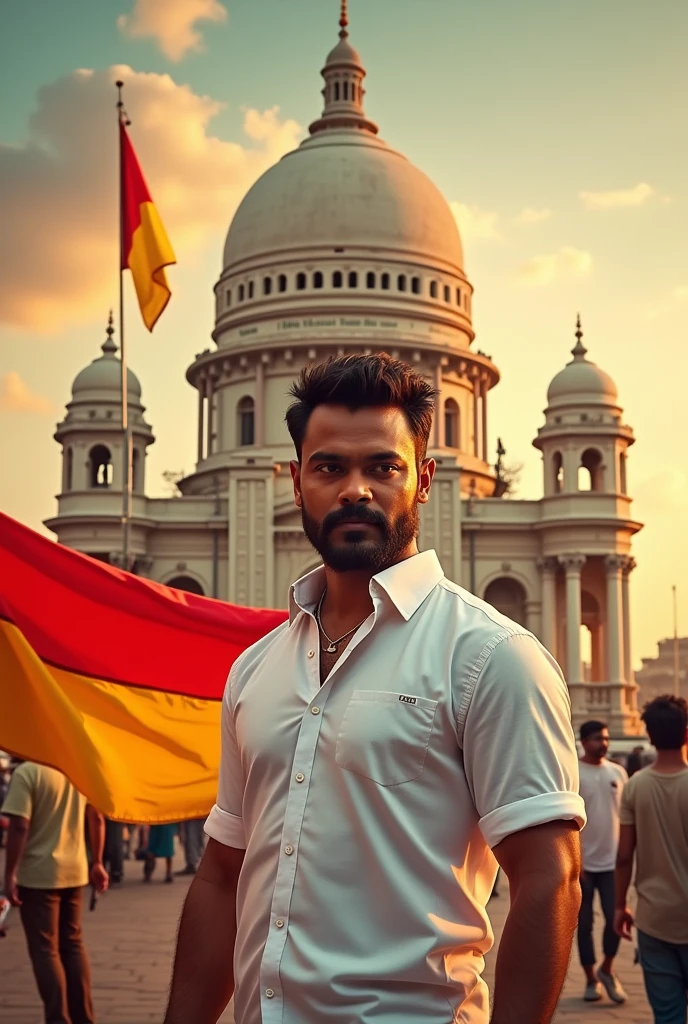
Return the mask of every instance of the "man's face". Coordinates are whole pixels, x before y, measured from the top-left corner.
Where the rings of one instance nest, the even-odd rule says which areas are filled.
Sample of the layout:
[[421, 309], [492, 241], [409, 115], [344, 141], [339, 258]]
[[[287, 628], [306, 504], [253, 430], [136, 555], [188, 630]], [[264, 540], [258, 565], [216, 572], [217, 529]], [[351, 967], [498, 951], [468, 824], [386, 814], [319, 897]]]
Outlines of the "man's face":
[[582, 745], [586, 754], [592, 758], [601, 760], [605, 757], [609, 749], [610, 737], [608, 729], [605, 728], [592, 734], [582, 741]]
[[418, 470], [414, 439], [402, 409], [385, 406], [352, 410], [340, 405], [320, 405], [310, 415], [301, 453], [301, 463], [291, 463], [296, 505], [301, 508], [304, 531], [327, 566], [336, 571], [380, 571], [414, 552], [418, 526], [418, 504], [427, 502], [435, 466], [434, 460], [425, 459]]

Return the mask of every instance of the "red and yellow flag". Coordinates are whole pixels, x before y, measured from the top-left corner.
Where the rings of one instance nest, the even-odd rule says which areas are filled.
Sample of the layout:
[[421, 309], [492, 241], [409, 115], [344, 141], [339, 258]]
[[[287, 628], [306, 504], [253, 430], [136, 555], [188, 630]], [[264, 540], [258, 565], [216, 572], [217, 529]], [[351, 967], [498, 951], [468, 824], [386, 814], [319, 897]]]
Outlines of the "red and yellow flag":
[[97, 808], [111, 818], [133, 822], [169, 822], [206, 815], [215, 799], [220, 750], [220, 711], [225, 682], [231, 664], [243, 650], [286, 619], [286, 612], [239, 607], [173, 589], [135, 576], [58, 545], [0, 513], [0, 748], [23, 758], [58, 767]]
[[165, 267], [176, 263], [176, 259], [163, 224], [149, 191], [124, 123], [120, 121], [120, 136], [122, 179], [121, 183], [122, 225], [122, 270], [131, 270], [142, 316], [146, 326], [150, 332], [168, 303], [171, 294], [165, 272]]

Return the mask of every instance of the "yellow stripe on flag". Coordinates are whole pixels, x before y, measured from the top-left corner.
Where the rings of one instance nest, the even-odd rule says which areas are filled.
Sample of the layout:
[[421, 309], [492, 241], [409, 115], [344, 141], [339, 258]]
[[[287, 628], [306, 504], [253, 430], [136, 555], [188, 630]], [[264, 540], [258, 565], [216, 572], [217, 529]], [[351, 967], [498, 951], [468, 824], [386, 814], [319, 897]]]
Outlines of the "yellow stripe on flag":
[[175, 257], [165, 229], [156, 207], [152, 202], [144, 202], [139, 205], [140, 217], [140, 224], [133, 233], [131, 246], [128, 256], [128, 265], [131, 271], [143, 319], [150, 332], [154, 325], [168, 303], [171, 294], [164, 267], [175, 263]]

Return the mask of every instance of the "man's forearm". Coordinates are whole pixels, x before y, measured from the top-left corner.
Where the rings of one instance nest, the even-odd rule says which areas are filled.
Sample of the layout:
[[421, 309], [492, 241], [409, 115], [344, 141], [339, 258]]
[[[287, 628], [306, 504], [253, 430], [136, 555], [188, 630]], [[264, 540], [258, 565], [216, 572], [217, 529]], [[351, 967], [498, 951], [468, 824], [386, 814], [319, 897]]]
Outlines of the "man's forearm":
[[496, 964], [494, 1008], [491, 1024], [549, 1024], [555, 1011], [568, 967], [573, 937], [577, 921], [581, 897], [578, 878], [552, 879], [529, 875], [522, 879], [516, 891], [512, 891], [512, 902], [502, 936]]
[[163, 1024], [215, 1024], [232, 997], [234, 989], [233, 959], [236, 936], [236, 888], [221, 887], [197, 874], [192, 883], [186, 898], [180, 924], [169, 1005]]
[[102, 864], [104, 855], [105, 835], [105, 823], [104, 816], [92, 806], [88, 805], [86, 811], [87, 823], [92, 859], [92, 864]]
[[9, 888], [9, 883], [14, 880], [27, 840], [29, 828], [29, 823], [28, 819], [11, 816], [8, 832], [5, 865], [5, 888]]
[[631, 884], [633, 865], [633, 856], [628, 860], [618, 859], [615, 871], [615, 908], [625, 910], [628, 890]]

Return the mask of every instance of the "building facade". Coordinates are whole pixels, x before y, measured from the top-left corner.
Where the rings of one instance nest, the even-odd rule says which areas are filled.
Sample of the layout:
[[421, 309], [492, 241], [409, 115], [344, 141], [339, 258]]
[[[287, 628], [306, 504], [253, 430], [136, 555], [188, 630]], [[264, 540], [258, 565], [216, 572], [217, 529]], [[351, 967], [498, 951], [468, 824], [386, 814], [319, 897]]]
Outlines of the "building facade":
[[[381, 139], [364, 110], [364, 67], [344, 25], [323, 69], [323, 110], [305, 141], [257, 180], [240, 205], [227, 234], [222, 271], [215, 287], [216, 315], [212, 346], [197, 356], [185, 374], [198, 396], [196, 472], [180, 481], [178, 497], [148, 498], [145, 477], [146, 449], [155, 439], [145, 418], [139, 381], [129, 373], [128, 402], [134, 442], [134, 487], [131, 541], [136, 571], [158, 581], [241, 604], [284, 607], [290, 582], [318, 564], [295, 509], [288, 463], [294, 454], [284, 420], [289, 384], [304, 366], [333, 354], [384, 350], [418, 368], [441, 392], [429, 449], [439, 465], [430, 502], [422, 509], [420, 547], [435, 547], [447, 575], [535, 632], [558, 658], [567, 673], [576, 724], [587, 716], [605, 717], [616, 735], [635, 735], [639, 729], [630, 644], [631, 540], [640, 525], [633, 520], [626, 482], [626, 458], [634, 433], [624, 424], [613, 380], [587, 358], [579, 322], [571, 360], [549, 385], [545, 418], [533, 443], [542, 452], [543, 496], [537, 500], [507, 500], [499, 466], [491, 466], [488, 441], [490, 393], [500, 379], [496, 364], [476, 347], [471, 318], [472, 286], [465, 272], [461, 240], [450, 207], [430, 179]], [[113, 562], [119, 549], [123, 455], [120, 409], [120, 365], [110, 324], [101, 355], [77, 375], [65, 417], [54, 434], [62, 449], [63, 471], [57, 513], [46, 523], [64, 544]], [[589, 631], [590, 672], [583, 673], [582, 631]]]
[[675, 640], [672, 638], [659, 641], [656, 658], [643, 658], [641, 667], [636, 674], [636, 682], [639, 687], [638, 702], [641, 707], [656, 697], [671, 694], [688, 697], [688, 637], [680, 637]]

